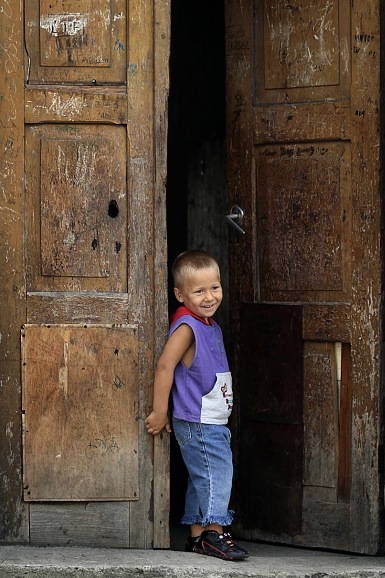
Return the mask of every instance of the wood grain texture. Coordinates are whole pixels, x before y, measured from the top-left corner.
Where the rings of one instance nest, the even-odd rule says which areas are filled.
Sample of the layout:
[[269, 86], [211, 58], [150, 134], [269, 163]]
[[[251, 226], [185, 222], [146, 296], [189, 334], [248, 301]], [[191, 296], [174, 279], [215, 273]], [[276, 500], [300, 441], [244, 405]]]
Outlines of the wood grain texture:
[[[341, 1], [326, 5], [226, 0], [228, 88], [227, 106], [229, 201], [245, 209], [244, 236], [230, 239], [231, 264], [232, 326], [234, 332], [233, 363], [240, 359], [239, 351], [244, 346], [238, 320], [241, 303], [267, 302], [276, 307], [298, 305], [303, 309], [305, 413], [305, 460], [302, 528], [297, 535], [244, 528], [245, 535], [308, 546], [322, 545], [372, 554], [385, 551], [381, 518], [383, 506], [383, 395], [381, 384], [382, 238], [380, 176], [380, 0]], [[341, 380], [336, 379], [335, 342], [342, 343]], [[243, 428], [236, 415], [235, 428], [238, 433]]]
[[0, 46], [0, 268], [1, 272], [0, 295], [0, 476], [0, 541], [5, 542], [22, 543], [28, 541], [28, 511], [21, 499], [22, 491], [21, 466], [21, 386], [20, 363], [20, 328], [25, 319], [25, 278], [23, 258], [24, 184], [24, 158], [23, 141], [24, 129], [23, 92], [24, 80], [22, 67], [24, 48], [21, 41], [23, 17], [21, 2], [7, 2], [2, 4], [0, 12], [1, 41]]
[[127, 548], [129, 544], [129, 502], [86, 502], [82, 503], [69, 503], [65, 504], [51, 503], [44, 504], [30, 503], [31, 532], [30, 543], [35, 546], [53, 545], [64, 546], [78, 546], [108, 548]]
[[[167, 289], [168, 273], [167, 269], [166, 206], [167, 154], [167, 146], [169, 75], [168, 65], [170, 53], [171, 19], [171, 2], [167, 0], [156, 0], [154, 4], [154, 54], [155, 62], [154, 95], [155, 115], [154, 122], [155, 156], [154, 241], [154, 268], [155, 290], [154, 313], [154, 361], [156, 362], [164, 345], [168, 331], [168, 318]], [[170, 544], [169, 525], [170, 499], [170, 442], [169, 435], [165, 432], [154, 440], [154, 527], [153, 548], [168, 548]]]
[[24, 501], [80, 501], [137, 500], [140, 496], [138, 481], [138, 426], [137, 415], [138, 363], [137, 326], [124, 326], [26, 325], [22, 333], [24, 440]]
[[351, 518], [351, 544], [358, 550], [374, 553], [385, 548], [379, 529], [382, 525], [383, 493], [383, 471], [379, 466], [383, 461], [382, 413], [383, 393], [381, 382], [381, 284], [382, 258], [381, 245], [383, 232], [381, 222], [379, 102], [380, 94], [380, 2], [376, 0], [368, 0], [355, 3], [352, 9], [352, 89], [351, 112], [352, 134], [352, 202], [354, 209], [352, 227], [353, 233], [352, 258], [352, 339], [351, 343], [353, 412], [352, 417], [352, 487], [351, 498], [356, 503]]
[[[128, 499], [141, 505], [124, 504], [115, 517], [115, 501], [101, 503], [99, 511], [110, 529], [107, 537], [86, 515], [82, 534], [75, 503], [51, 508], [46, 521], [53, 529], [63, 514], [72, 530], [71, 543], [119, 544], [126, 547], [168, 546], [168, 439], [158, 439], [155, 444], [142, 423], [151, 405], [155, 354], [162, 347], [167, 331], [165, 204], [169, 30], [169, 3], [131, 0], [82, 1], [74, 12], [69, 3], [34, 0], [25, 3], [25, 10], [8, 2], [0, 13], [2, 35], [1, 84], [1, 174], [1, 210], [0, 215], [2, 255], [2, 315], [0, 319], [1, 419], [6, 424], [0, 450], [1, 472], [5, 472], [1, 492], [0, 538], [5, 541], [29, 541], [29, 534], [37, 544], [44, 532], [37, 516], [29, 518], [30, 508], [22, 502], [21, 457], [21, 370], [20, 327], [27, 322], [65, 327], [69, 333], [74, 325], [137, 325], [138, 363], [133, 400], [136, 415], [115, 414], [125, 436], [129, 428], [136, 432], [136, 488], [126, 486], [120, 465], [109, 468], [120, 478], [112, 482], [121, 486], [117, 494], [105, 496], [108, 500]], [[27, 424], [33, 403], [27, 391], [44, 394], [33, 390], [40, 381], [35, 361], [24, 366]], [[63, 405], [56, 412], [52, 406], [43, 444], [49, 444], [56, 425], [70, 421]], [[56, 488], [54, 499], [75, 498], [71, 490]], [[74, 412], [75, 427], [82, 429], [86, 415]], [[106, 446], [109, 439], [97, 433], [91, 438]], [[103, 500], [104, 488], [100, 489], [92, 499]], [[89, 412], [103, 420], [94, 407], [88, 403]], [[27, 204], [24, 208], [23, 184], [27, 186]], [[44, 478], [50, 467], [34, 472]], [[26, 446], [26, 457], [33, 462], [33, 455]], [[26, 132], [26, 160], [24, 164], [24, 136]], [[63, 544], [59, 529], [55, 537]], [[64, 384], [65, 371], [59, 372]], [[72, 436], [63, 426], [68, 440]], [[129, 435], [123, 445], [129, 445]]]
[[124, 84], [126, 79], [127, 61], [127, 35], [128, 31], [126, 18], [127, 0], [84, 0], [74, 9], [72, 4], [48, 0], [31, 0], [25, 4], [25, 22], [29, 24], [25, 28], [26, 48], [29, 60], [28, 81], [33, 84], [86, 84], [90, 85], [111, 83], [116, 84]]

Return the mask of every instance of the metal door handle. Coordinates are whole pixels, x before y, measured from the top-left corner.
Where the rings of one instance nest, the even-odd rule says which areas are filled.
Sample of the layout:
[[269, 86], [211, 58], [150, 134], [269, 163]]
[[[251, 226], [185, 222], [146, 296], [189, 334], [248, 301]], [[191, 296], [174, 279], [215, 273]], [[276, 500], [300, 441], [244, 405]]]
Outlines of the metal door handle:
[[227, 220], [240, 234], [244, 235], [245, 231], [242, 229], [240, 225], [242, 224], [244, 216], [244, 212], [238, 205], [234, 205], [230, 210], [230, 214], [226, 215]]

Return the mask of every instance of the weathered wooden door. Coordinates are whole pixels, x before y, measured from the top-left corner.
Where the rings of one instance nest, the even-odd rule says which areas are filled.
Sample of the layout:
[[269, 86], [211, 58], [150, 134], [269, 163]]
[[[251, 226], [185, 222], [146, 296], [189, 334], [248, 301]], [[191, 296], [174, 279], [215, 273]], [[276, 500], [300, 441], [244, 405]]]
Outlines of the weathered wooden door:
[[379, 93], [379, 0], [291, 2], [276, 0], [226, 0], [227, 103], [229, 212], [237, 213], [236, 204], [244, 211], [243, 221], [236, 221], [246, 234], [230, 229], [231, 321], [234, 335], [232, 357], [237, 380], [238, 409], [234, 423], [235, 432], [237, 532], [243, 536], [300, 545], [374, 553], [382, 551], [381, 526], [383, 503], [383, 454], [381, 429], [380, 348], [380, 286]]
[[37, 544], [76, 544], [139, 548], [168, 546], [168, 451], [166, 439], [151, 440], [142, 423], [151, 406], [154, 359], [167, 330], [165, 234], [165, 187], [166, 107], [168, 84], [169, 8], [168, 1], [104, 0], [28, 0], [23, 4], [4, 1], [1, 7], [1, 208], [1, 398], [1, 472], [4, 477], [1, 500], [1, 540]]

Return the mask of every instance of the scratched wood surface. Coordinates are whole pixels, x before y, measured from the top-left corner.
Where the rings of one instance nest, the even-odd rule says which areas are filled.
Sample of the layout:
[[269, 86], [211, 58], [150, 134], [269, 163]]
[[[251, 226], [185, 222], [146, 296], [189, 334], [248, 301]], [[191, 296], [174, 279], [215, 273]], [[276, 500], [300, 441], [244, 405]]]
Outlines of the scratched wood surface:
[[[69, 0], [32, 0], [25, 3], [25, 20], [27, 25], [25, 32], [29, 72], [29, 81], [33, 84], [54, 84], [58, 83], [79, 84], [95, 84], [118, 83], [122, 84], [126, 82], [127, 34], [127, 0], [83, 0], [76, 6]], [[39, 20], [35, 17], [40, 13]]]
[[[351, 243], [350, 150], [348, 144], [323, 141], [319, 145], [313, 142], [306, 143], [258, 147], [256, 151], [256, 185], [258, 210], [257, 227], [259, 234], [260, 282], [261, 299], [271, 301], [340, 301], [349, 298], [351, 284], [350, 263]], [[282, 172], [287, 176], [282, 184]]]
[[138, 423], [137, 419], [138, 365], [137, 326], [55, 326], [26, 325], [22, 334], [24, 440], [24, 501], [99, 501], [140, 499], [140, 492], [138, 482]]
[[130, 525], [129, 502], [75, 502], [59, 504], [45, 503], [30, 503], [30, 512], [31, 528], [30, 543], [34, 546], [44, 546], [48, 544], [63, 546], [89, 546], [91, 536], [95, 548], [129, 548]]
[[67, 546], [80, 546], [89, 547], [91, 542], [93, 547], [108, 548], [129, 548], [130, 523], [129, 502], [111, 502], [107, 504], [99, 502], [74, 502], [65, 504], [37, 503], [30, 503], [30, 510], [31, 530], [30, 537], [30, 544], [36, 546], [54, 545]]
[[106, 291], [127, 292], [127, 226], [128, 204], [126, 186], [125, 126], [67, 125], [40, 124], [26, 127], [27, 221], [27, 291]]
[[[158, 359], [168, 334], [168, 309], [167, 292], [168, 280], [166, 230], [166, 198], [165, 194], [167, 177], [167, 141], [168, 113], [169, 71], [171, 24], [171, 0], [159, 0], [154, 3], [154, 64], [156, 72], [154, 76], [154, 134], [155, 171], [154, 186], [154, 312], [154, 350], [152, 362]], [[154, 440], [153, 488], [154, 508], [153, 548], [167, 548], [170, 542], [169, 529], [170, 499], [170, 442], [169, 435], [163, 435]], [[149, 396], [153, 395], [150, 389]]]
[[[153, 33], [155, 24], [152, 2], [133, 2], [130, 6], [130, 16], [131, 26], [129, 38], [130, 61], [137, 65], [128, 71], [128, 105], [131, 112], [128, 122], [128, 138], [130, 143], [129, 182], [132, 198], [131, 210], [129, 216], [129, 229], [130, 241], [136, 249], [130, 256], [130, 266], [128, 280], [129, 307], [133, 318], [139, 324], [139, 364], [141, 379], [138, 402], [139, 415], [145, 417], [152, 404], [152, 392], [151, 385], [153, 373], [154, 332], [155, 280], [153, 275], [155, 242], [154, 220], [155, 214], [153, 182], [154, 178], [154, 152], [153, 125], [154, 93], [153, 89], [154, 61], [147, 58], [146, 47], [153, 53]], [[142, 419], [140, 425], [140, 437], [143, 450], [140, 477], [142, 500], [130, 504], [130, 520], [136, 531], [132, 536], [131, 547], [150, 546], [152, 539], [152, 524], [154, 515], [152, 485], [148, 484], [148, 479], [153, 480], [154, 442], [148, 438]]]
[[[281, 529], [266, 531], [267, 524], [235, 523], [237, 532], [249, 538], [258, 538], [300, 545], [338, 548], [374, 554], [383, 551], [380, 517], [383, 494], [382, 475], [374, 465], [382, 460], [380, 364], [381, 259], [380, 250], [381, 236], [379, 174], [379, 97], [380, 1], [375, 0], [299, 3], [226, 0], [227, 101], [229, 206], [239, 204], [245, 212], [243, 227], [246, 233], [242, 238], [230, 231], [232, 327], [236, 336], [231, 354], [236, 373], [240, 350], [252, 347], [253, 338], [244, 339], [239, 313], [243, 303], [297, 304], [302, 310], [303, 363], [305, 400], [303, 416], [304, 440], [302, 526], [287, 532], [287, 521], [283, 516]], [[243, 399], [234, 418], [234, 429], [248, 437], [241, 420]], [[251, 379], [247, 384], [256, 396], [261, 385]], [[272, 461], [268, 467], [279, 470], [280, 465]], [[235, 496], [242, 495], [242, 487], [235, 489]], [[236, 463], [240, 453], [235, 447]]]
[[[169, 543], [168, 438], [151, 439], [142, 422], [152, 403], [152, 382], [155, 361], [167, 332], [165, 206], [169, 32], [169, 2], [129, 0], [83, 0], [74, 8], [72, 1], [31, 0], [23, 8], [6, 2], [7, 9], [0, 10], [4, 56], [1, 60], [2, 111], [1, 134], [5, 156], [7, 197], [2, 206], [0, 243], [4, 243], [4, 281], [0, 289], [9, 308], [2, 308], [1, 367], [5, 399], [0, 410], [7, 432], [0, 449], [1, 462], [8, 473], [1, 502], [1, 536], [6, 540], [44, 542], [45, 532], [39, 520], [48, 514], [51, 543], [63, 543], [58, 523], [66, 506], [66, 522], [73, 531], [73, 542], [103, 545], [103, 535], [91, 519], [84, 519], [84, 534], [77, 528], [78, 516], [71, 503], [60, 505], [61, 488], [56, 485], [56, 498], [49, 506], [29, 500], [30, 508], [22, 501], [21, 464], [20, 410], [20, 338], [13, 342], [23, 324], [67, 325], [69, 332], [73, 324], [106, 326], [127, 324], [137, 326], [138, 368], [135, 403], [136, 412], [124, 426], [125, 415], [117, 415], [123, 432], [130, 427], [137, 431], [138, 495], [130, 490], [127, 504], [118, 509], [113, 497], [103, 501], [103, 489], [99, 487], [98, 515], [103, 519], [122, 517], [104, 543], [112, 545], [114, 538], [125, 547], [167, 547]], [[125, 487], [125, 473], [116, 469], [115, 487]], [[76, 427], [81, 428], [85, 416], [78, 412]], [[31, 383], [26, 364], [23, 384]], [[26, 448], [26, 460], [34, 460]], [[21, 193], [26, 183], [26, 197]], [[25, 166], [23, 143], [25, 134]]]
[[28, 542], [28, 510], [21, 500], [22, 491], [21, 468], [21, 414], [20, 343], [20, 328], [25, 319], [25, 290], [23, 252], [23, 224], [24, 205], [23, 186], [24, 176], [23, 125], [24, 121], [23, 100], [22, 96], [24, 81], [23, 69], [22, 18], [20, 3], [8, 2], [1, 2], [0, 17], [1, 40], [0, 45], [0, 226], [0, 267], [1, 271], [0, 342], [0, 467], [1, 474], [0, 493], [0, 539], [4, 542]]
[[383, 524], [381, 507], [384, 490], [381, 466], [373, 468], [373, 464], [382, 464], [383, 454], [382, 424], [381, 351], [381, 265], [382, 259], [381, 246], [382, 242], [379, 155], [380, 137], [379, 133], [380, 85], [380, 24], [379, 13], [382, 9], [381, 2], [374, 0], [357, 3], [352, 10], [352, 88], [351, 97], [352, 141], [352, 202], [354, 207], [352, 227], [354, 234], [352, 249], [352, 314], [351, 367], [353, 388], [352, 395], [353, 404], [352, 419], [352, 472], [351, 497], [355, 504], [351, 519], [351, 540], [355, 548], [373, 552], [377, 547], [384, 551], [384, 543], [378, 545], [378, 532]]
[[328, 342], [313, 342], [307, 341], [304, 348], [304, 408], [303, 415], [306, 445], [305, 443], [303, 482], [305, 486], [325, 487], [334, 490], [333, 502], [336, 502], [337, 488], [336, 480], [337, 476], [338, 420], [338, 400], [335, 351], [333, 344]]

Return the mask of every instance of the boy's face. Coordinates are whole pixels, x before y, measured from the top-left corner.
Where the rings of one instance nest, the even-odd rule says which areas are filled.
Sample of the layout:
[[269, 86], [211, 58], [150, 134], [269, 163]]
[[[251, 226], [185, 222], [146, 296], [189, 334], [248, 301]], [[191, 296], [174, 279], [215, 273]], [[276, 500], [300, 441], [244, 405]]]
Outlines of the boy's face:
[[184, 304], [190, 311], [206, 320], [214, 315], [222, 301], [223, 295], [218, 270], [214, 267], [195, 272], [185, 277], [181, 288], [174, 288], [175, 295], [178, 301]]

